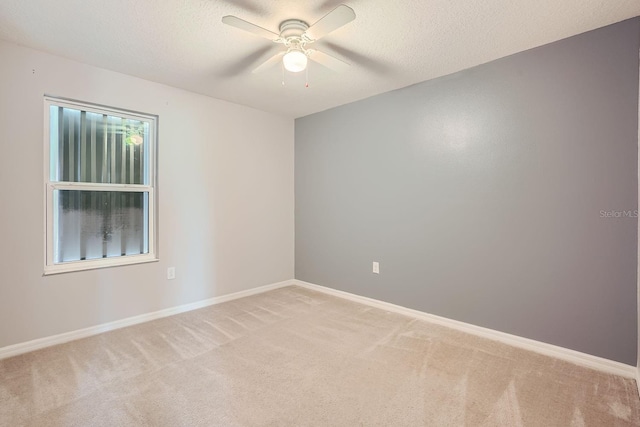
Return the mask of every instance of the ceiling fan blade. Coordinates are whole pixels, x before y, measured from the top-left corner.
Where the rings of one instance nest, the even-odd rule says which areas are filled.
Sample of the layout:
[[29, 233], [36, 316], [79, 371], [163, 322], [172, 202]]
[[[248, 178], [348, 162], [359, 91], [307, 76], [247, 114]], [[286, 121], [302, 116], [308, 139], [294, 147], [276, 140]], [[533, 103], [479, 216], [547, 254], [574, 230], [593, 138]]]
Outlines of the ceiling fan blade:
[[309, 58], [318, 63], [330, 69], [339, 72], [345, 71], [351, 65], [339, 59], [325, 53], [315, 50], [307, 50]]
[[305, 35], [314, 41], [319, 39], [331, 32], [354, 20], [356, 16], [354, 10], [345, 5], [340, 5], [334, 9], [306, 30]]
[[284, 54], [284, 52], [280, 52], [275, 55], [257, 67], [251, 72], [254, 73], [259, 73], [264, 71], [272, 67], [279, 62], [281, 62]]
[[223, 23], [237, 28], [254, 34], [261, 37], [274, 41], [278, 39], [279, 35], [268, 30], [234, 16], [229, 15], [223, 17], [222, 20]]

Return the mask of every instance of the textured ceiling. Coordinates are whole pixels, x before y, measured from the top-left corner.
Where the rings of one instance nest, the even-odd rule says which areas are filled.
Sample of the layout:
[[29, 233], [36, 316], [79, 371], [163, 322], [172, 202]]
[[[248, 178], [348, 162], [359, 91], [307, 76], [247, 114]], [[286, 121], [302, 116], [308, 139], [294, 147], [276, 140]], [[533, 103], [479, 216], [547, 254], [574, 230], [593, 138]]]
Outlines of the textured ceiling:
[[[78, 61], [291, 117], [300, 117], [370, 96], [454, 72], [537, 46], [640, 15], [640, 0], [442, 0], [311, 0], [307, 1], [281, 0], [262, 1], [256, 0], [0, 0], [0, 38]], [[221, 23], [222, 16], [231, 14], [276, 32], [281, 21], [295, 17], [312, 24], [341, 3], [355, 9], [356, 19], [317, 42], [313, 46], [353, 65], [339, 74], [312, 62], [309, 71], [309, 88], [304, 87], [304, 75], [286, 74], [283, 87], [281, 66], [260, 74], [249, 71], [276, 53], [282, 46]]]

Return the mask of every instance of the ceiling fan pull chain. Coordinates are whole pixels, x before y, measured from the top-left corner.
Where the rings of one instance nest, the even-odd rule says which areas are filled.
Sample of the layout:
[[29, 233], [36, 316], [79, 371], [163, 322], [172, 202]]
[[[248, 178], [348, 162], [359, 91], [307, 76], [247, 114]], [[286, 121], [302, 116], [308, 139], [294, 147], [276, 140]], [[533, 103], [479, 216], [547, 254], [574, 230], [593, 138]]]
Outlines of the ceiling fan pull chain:
[[285, 86], [285, 71], [284, 64], [285, 63], [281, 62], [282, 76], [282, 86]]
[[309, 68], [311, 67], [307, 66], [305, 72], [306, 70], [306, 79], [305, 88], [308, 88], [309, 86]]

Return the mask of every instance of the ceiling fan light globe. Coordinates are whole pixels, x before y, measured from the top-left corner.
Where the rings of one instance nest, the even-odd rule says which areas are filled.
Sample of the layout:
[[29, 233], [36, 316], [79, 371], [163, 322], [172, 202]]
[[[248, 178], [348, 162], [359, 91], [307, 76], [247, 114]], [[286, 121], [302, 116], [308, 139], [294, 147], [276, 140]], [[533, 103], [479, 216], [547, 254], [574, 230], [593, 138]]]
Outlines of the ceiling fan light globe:
[[308, 59], [306, 55], [301, 51], [295, 50], [286, 53], [283, 58], [283, 63], [286, 70], [292, 72], [299, 72], [304, 70], [307, 66]]

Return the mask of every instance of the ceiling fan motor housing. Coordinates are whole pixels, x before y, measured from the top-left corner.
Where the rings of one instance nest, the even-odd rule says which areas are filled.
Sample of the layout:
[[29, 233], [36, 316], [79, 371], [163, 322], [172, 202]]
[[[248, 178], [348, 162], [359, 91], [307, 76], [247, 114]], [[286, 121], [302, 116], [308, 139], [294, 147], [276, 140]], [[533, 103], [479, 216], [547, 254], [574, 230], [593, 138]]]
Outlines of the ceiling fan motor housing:
[[291, 38], [296, 38], [300, 39], [305, 31], [309, 28], [308, 24], [303, 21], [295, 19], [291, 19], [282, 22], [279, 27], [280, 33], [280, 38], [287, 40]]

